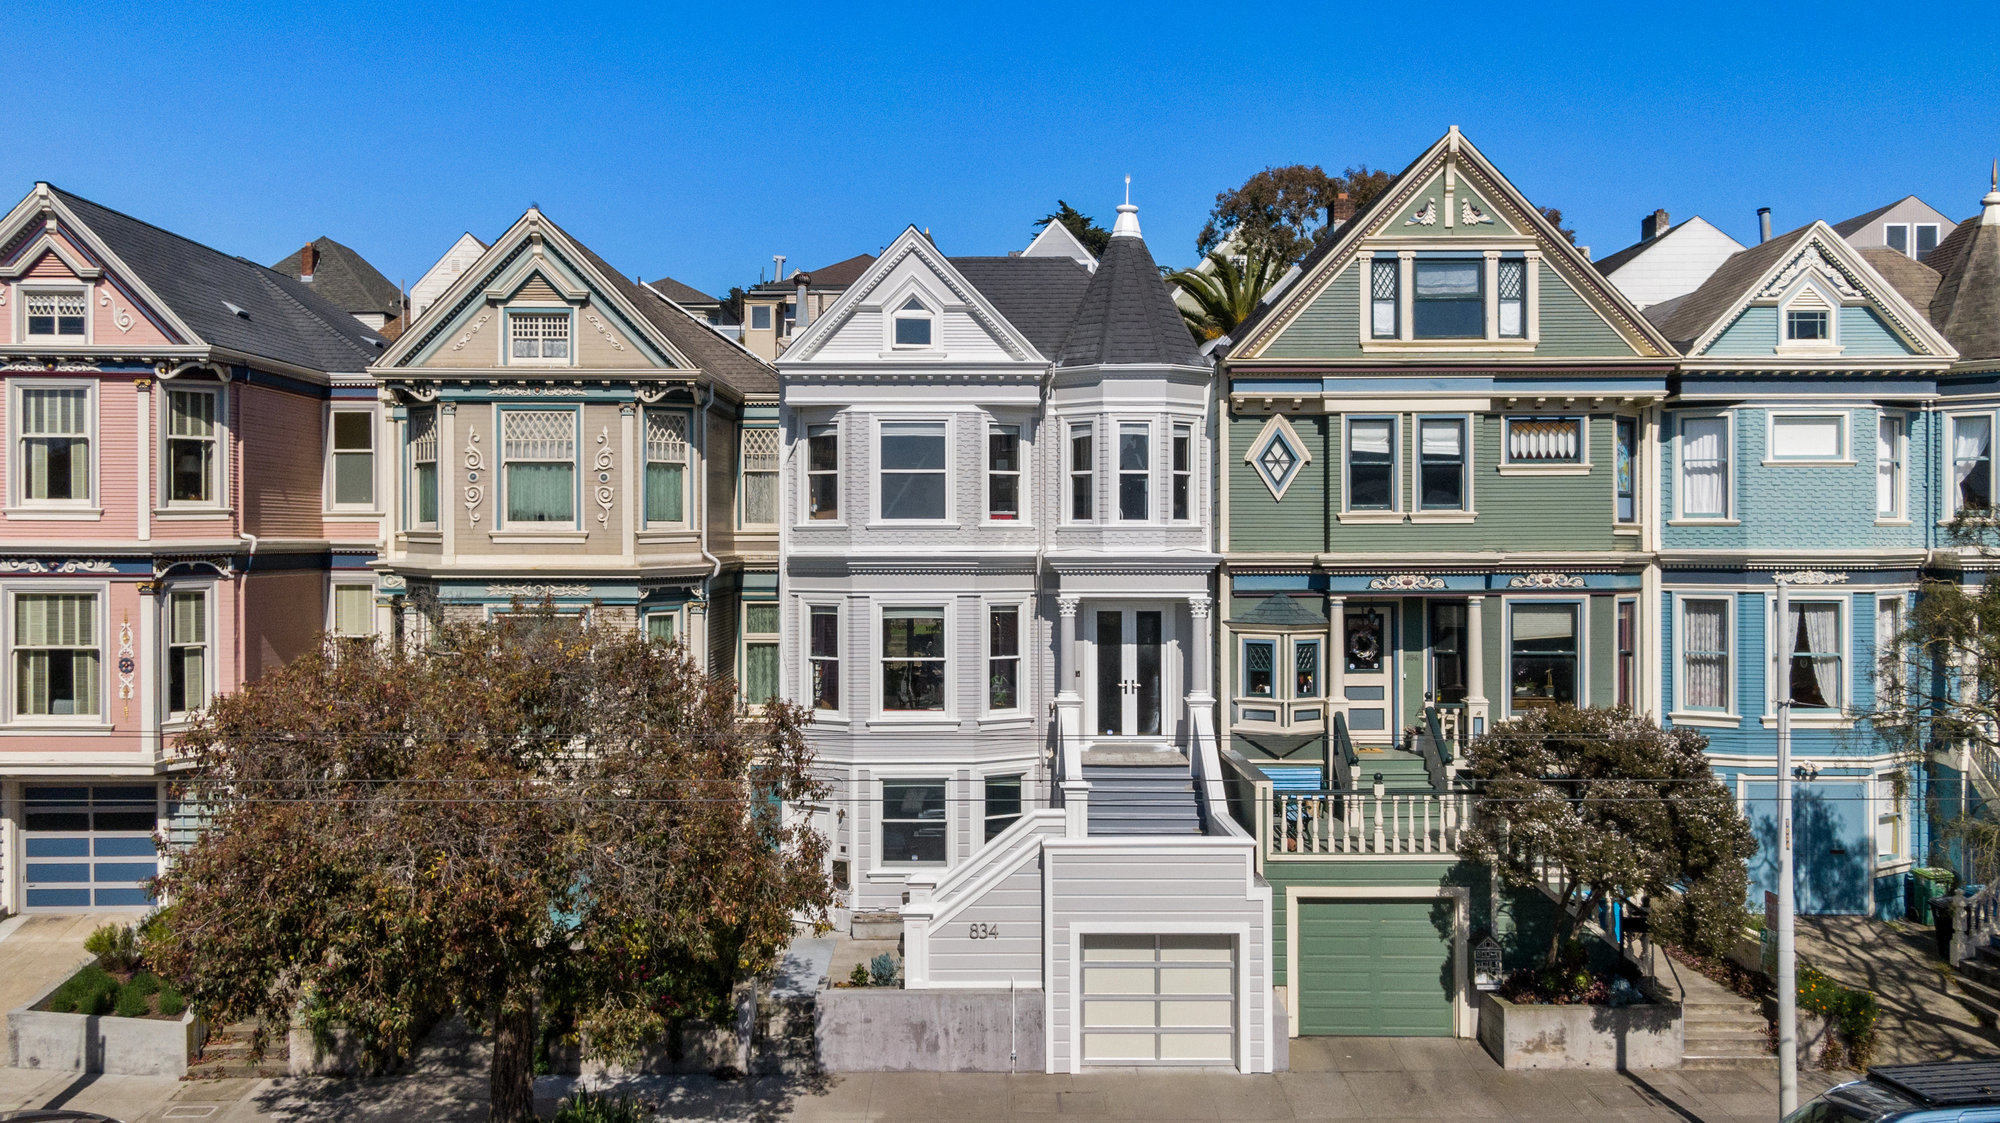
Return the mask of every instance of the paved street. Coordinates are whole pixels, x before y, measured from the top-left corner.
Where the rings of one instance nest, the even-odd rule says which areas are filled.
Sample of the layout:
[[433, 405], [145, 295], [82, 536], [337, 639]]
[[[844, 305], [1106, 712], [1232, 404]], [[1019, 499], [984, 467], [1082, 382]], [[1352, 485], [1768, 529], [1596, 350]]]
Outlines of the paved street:
[[[774, 1078], [732, 1084], [699, 1077], [632, 1080], [625, 1088], [658, 1104], [661, 1118], [677, 1120], [918, 1121], [941, 1120], [1179, 1120], [1413, 1119], [1770, 1121], [1776, 1117], [1776, 1072], [1505, 1073], [1472, 1041], [1308, 1039], [1293, 1042], [1294, 1071], [1265, 1077], [1127, 1072], [1075, 1076], [903, 1073], [851, 1074], [815, 1080]], [[100, 1111], [131, 1123], [176, 1120], [305, 1123], [480, 1120], [484, 1113], [483, 1057], [426, 1057], [415, 1075], [372, 1081], [225, 1080], [184, 1082], [158, 1078], [90, 1077], [0, 1069], [0, 1109], [61, 1105]], [[546, 1077], [537, 1085], [547, 1111], [572, 1081]], [[1802, 1082], [1809, 1095], [1832, 1081], [1811, 1073]]]

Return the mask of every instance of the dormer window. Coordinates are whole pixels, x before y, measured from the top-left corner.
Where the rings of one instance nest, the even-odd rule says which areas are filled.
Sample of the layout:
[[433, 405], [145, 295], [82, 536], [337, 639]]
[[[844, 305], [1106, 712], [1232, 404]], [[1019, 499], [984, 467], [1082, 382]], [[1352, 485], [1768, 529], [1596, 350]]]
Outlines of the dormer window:
[[894, 318], [894, 344], [898, 347], [930, 347], [933, 343], [933, 313], [919, 300], [912, 295], [897, 311]]
[[1803, 283], [1780, 303], [1780, 329], [1779, 350], [1818, 353], [1837, 353], [1840, 349], [1837, 345], [1836, 303], [1820, 285], [1816, 278]]
[[1497, 264], [1498, 335], [1504, 338], [1522, 338], [1525, 328], [1526, 261], [1522, 259], [1502, 259]]
[[1786, 321], [1786, 338], [1790, 341], [1824, 341], [1830, 338], [1828, 312], [1824, 309], [1794, 309], [1787, 310]]
[[86, 334], [87, 295], [81, 292], [28, 292], [24, 298], [26, 317], [26, 335], [30, 338], [69, 338], [81, 340]]
[[518, 362], [553, 363], [567, 362], [571, 353], [571, 313], [566, 310], [551, 311], [513, 311], [508, 315], [509, 351], [510, 360]]

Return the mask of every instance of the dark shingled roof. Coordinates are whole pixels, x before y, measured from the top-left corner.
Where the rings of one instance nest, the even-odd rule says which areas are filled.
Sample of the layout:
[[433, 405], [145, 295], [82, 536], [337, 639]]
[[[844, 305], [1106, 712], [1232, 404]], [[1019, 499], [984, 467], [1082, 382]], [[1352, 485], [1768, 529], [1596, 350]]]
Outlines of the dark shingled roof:
[[[379, 357], [386, 341], [304, 283], [248, 260], [232, 256], [57, 188], [50, 188], [63, 204], [206, 344], [322, 372], [361, 372]], [[235, 314], [224, 301], [243, 309], [248, 317]]]
[[1917, 198], [1913, 195], [1907, 195], [1870, 211], [1833, 225], [1833, 229], [1844, 238], [1861, 230], [1875, 219], [1907, 200]]
[[1228, 621], [1231, 625], [1246, 625], [1282, 629], [1325, 629], [1328, 625], [1327, 618], [1303, 603], [1297, 598], [1287, 594], [1275, 594], [1261, 599], [1255, 606]]
[[[351, 248], [323, 236], [311, 243], [317, 255], [312, 280], [303, 282], [336, 306], [352, 314], [374, 313], [393, 318], [401, 314], [403, 299], [400, 289]], [[301, 249], [272, 266], [275, 271], [301, 281]]]
[[668, 299], [679, 304], [714, 304], [719, 303], [718, 299], [673, 278], [663, 276], [657, 280], [647, 283], [649, 287]]
[[1078, 305], [1091, 281], [1091, 274], [1079, 263], [1067, 257], [966, 257], [949, 259], [951, 265], [1046, 357], [1053, 358], [1062, 347], [1074, 321]]
[[1731, 255], [1698, 289], [1681, 298], [1669, 314], [1653, 320], [1674, 346], [1682, 349], [1706, 331], [1716, 319], [1735, 305], [1749, 287], [1759, 279], [1778, 261], [1790, 255], [1799, 245], [1810, 227], [1803, 226]]
[[776, 370], [713, 329], [616, 270], [586, 246], [551, 221], [549, 225], [562, 234], [599, 273], [700, 370], [743, 395], [774, 395], [779, 390]]
[[[843, 288], [854, 283], [876, 260], [875, 255], [864, 253], [818, 269], [800, 270], [808, 276], [811, 288]], [[791, 277], [759, 283], [754, 289], [770, 291], [792, 289], [797, 287]]]
[[1113, 235], [1075, 312], [1075, 320], [1055, 364], [1064, 367], [1106, 364], [1153, 364], [1206, 365], [1142, 237]]
[[2000, 358], [2000, 225], [1984, 225], [1983, 215], [1963, 220], [1926, 260], [1939, 272], [1939, 283], [1930, 305], [1930, 320], [1959, 352], [1961, 360], [1985, 361]]
[[1870, 247], [1857, 250], [1890, 284], [1893, 288], [1922, 315], [1928, 317], [1929, 309], [1940, 279], [1936, 270], [1925, 264], [1915, 261], [1902, 252], [1884, 247]]

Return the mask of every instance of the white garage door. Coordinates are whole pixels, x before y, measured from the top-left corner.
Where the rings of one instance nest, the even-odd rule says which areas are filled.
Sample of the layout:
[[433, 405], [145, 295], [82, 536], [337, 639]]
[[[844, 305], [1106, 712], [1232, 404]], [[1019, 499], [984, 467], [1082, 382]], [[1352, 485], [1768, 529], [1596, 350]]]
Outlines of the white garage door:
[[158, 822], [158, 789], [155, 784], [107, 786], [28, 786], [24, 792], [23, 851], [24, 911], [53, 912], [143, 908], [153, 903], [144, 883], [159, 871], [153, 832]]
[[1105, 1065], [1231, 1065], [1235, 1064], [1236, 978], [1234, 939], [1221, 935], [1087, 935], [1082, 937], [1081, 1030], [1082, 1062]]

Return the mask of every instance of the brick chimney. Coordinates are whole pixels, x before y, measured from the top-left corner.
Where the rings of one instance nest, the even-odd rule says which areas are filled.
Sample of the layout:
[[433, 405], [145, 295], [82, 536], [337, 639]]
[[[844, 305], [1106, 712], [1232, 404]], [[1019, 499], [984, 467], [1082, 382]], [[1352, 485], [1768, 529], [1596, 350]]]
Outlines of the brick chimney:
[[314, 244], [309, 242], [302, 248], [300, 256], [300, 280], [310, 282], [313, 278], [317, 256]]
[[1329, 228], [1337, 231], [1355, 216], [1355, 208], [1347, 191], [1340, 191], [1329, 209]]
[[1667, 210], [1659, 209], [1641, 219], [1641, 242], [1650, 242], [1667, 232], [1671, 225]]

